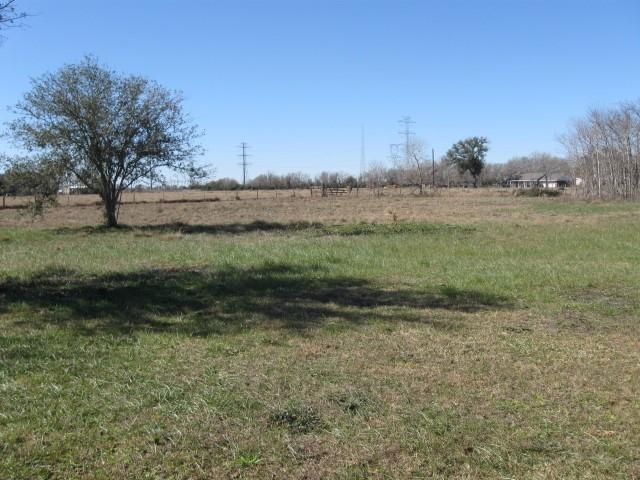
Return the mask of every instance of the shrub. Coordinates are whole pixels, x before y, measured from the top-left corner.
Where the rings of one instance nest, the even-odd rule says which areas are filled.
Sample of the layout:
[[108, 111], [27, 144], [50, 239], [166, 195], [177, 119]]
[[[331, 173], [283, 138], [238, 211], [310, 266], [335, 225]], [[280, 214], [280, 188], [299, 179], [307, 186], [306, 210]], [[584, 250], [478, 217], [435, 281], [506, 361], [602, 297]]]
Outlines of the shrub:
[[528, 197], [544, 197], [542, 196], [551, 197], [556, 197], [560, 196], [562, 192], [560, 190], [535, 187], [528, 189], [519, 189], [514, 191], [514, 194], [519, 197], [521, 196]]

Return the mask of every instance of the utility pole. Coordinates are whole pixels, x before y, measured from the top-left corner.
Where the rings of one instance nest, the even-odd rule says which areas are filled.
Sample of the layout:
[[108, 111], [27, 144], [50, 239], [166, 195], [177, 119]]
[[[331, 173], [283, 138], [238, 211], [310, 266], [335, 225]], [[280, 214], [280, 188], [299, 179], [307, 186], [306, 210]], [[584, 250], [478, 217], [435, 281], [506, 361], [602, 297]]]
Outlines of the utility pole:
[[249, 146], [246, 142], [242, 142], [237, 148], [241, 148], [241, 153], [237, 155], [243, 159], [238, 165], [242, 166], [243, 172], [243, 177], [242, 184], [244, 188], [246, 184], [247, 168], [250, 164], [247, 161], [247, 157], [251, 155], [246, 152]]
[[433, 147], [432, 150], [432, 188], [435, 189], [435, 153]]
[[361, 141], [360, 164], [360, 169], [359, 184], [363, 183], [363, 176], [366, 169], [366, 165], [365, 142], [365, 134], [364, 127], [362, 124], [361, 131]]
[[411, 128], [415, 123], [410, 116], [403, 116], [398, 122], [403, 126], [401, 131], [399, 133], [405, 137], [405, 160], [408, 164], [410, 161], [410, 145], [411, 135], [415, 135], [415, 132], [411, 131]]

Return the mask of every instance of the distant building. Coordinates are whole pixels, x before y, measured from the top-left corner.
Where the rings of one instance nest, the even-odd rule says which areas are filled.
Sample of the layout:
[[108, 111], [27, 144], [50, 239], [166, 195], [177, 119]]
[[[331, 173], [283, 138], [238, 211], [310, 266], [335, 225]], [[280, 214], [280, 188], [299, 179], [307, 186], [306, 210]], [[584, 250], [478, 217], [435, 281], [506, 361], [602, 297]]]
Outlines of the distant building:
[[512, 188], [540, 188], [563, 189], [571, 185], [572, 183], [572, 179], [569, 175], [561, 174], [548, 174], [537, 172], [527, 173], [514, 175], [508, 179], [508, 186]]
[[67, 184], [62, 187], [58, 192], [58, 194], [70, 195], [79, 194], [84, 194], [91, 193], [88, 188], [83, 185], [73, 184]]

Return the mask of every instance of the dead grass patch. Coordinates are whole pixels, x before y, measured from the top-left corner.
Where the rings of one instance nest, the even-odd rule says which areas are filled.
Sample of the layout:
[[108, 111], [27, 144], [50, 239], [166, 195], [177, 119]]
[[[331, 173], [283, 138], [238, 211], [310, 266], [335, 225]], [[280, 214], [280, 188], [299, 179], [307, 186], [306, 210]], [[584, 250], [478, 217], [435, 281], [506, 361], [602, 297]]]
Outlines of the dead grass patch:
[[[468, 224], [483, 222], [511, 223], [521, 221], [537, 224], [576, 222], [590, 222], [605, 215], [623, 215], [629, 213], [608, 209], [596, 210], [593, 215], [575, 215], [573, 205], [583, 205], [581, 201], [563, 197], [550, 199], [542, 198], [516, 198], [508, 192], [492, 189], [451, 189], [434, 196], [391, 195], [383, 197], [375, 197], [366, 195], [329, 198], [279, 195], [277, 199], [272, 195], [256, 198], [248, 196], [241, 202], [233, 201], [233, 192], [207, 192], [211, 197], [205, 201], [201, 192], [176, 193], [177, 197], [164, 203], [152, 203], [152, 198], [134, 203], [125, 203], [121, 208], [121, 223], [141, 226], [180, 223], [191, 225], [242, 224], [255, 222], [278, 223], [306, 222], [310, 223], [337, 224], [369, 222], [417, 221]], [[79, 203], [74, 207], [62, 201], [34, 222], [37, 227], [49, 227], [99, 225], [102, 221], [102, 211], [93, 200], [88, 204]], [[32, 225], [32, 220], [19, 214], [14, 210], [0, 210], [0, 225], [9, 226]], [[569, 207], [557, 208], [553, 206], [560, 203]]]

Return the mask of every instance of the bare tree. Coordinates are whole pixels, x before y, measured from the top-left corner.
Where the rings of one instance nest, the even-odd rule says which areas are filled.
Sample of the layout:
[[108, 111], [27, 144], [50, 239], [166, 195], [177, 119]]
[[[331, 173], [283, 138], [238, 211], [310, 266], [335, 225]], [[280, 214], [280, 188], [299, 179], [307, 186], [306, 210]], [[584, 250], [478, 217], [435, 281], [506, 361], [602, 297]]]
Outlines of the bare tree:
[[411, 177], [419, 184], [419, 193], [422, 194], [425, 181], [427, 159], [424, 152], [424, 142], [419, 139], [414, 139], [410, 145], [410, 151], [412, 167], [411, 172]]
[[508, 180], [520, 174], [534, 172], [542, 174], [543, 182], [548, 182], [551, 174], [573, 174], [574, 170], [574, 164], [571, 159], [563, 158], [544, 152], [533, 152], [525, 156], [519, 156], [511, 158], [504, 164], [487, 165], [482, 176], [484, 181], [490, 178], [496, 183], [500, 181]]
[[626, 102], [613, 109], [593, 109], [582, 119], [576, 121], [571, 128], [561, 139], [570, 158], [575, 161], [576, 173], [581, 183], [581, 192], [586, 196], [614, 198], [632, 198], [636, 199], [640, 197], [640, 100], [635, 102]]
[[513, 157], [504, 164], [501, 173], [502, 175], [507, 176], [520, 173], [531, 172], [567, 173], [573, 169], [573, 165], [571, 161], [545, 152], [534, 152], [528, 155]]
[[348, 180], [349, 180], [353, 177], [349, 173], [334, 171], [336, 172], [324, 171], [315, 177], [315, 184], [320, 186], [331, 187], [342, 187], [346, 185]]
[[307, 187], [311, 182], [310, 176], [301, 172], [293, 172], [285, 175], [284, 177], [286, 188], [293, 189]]
[[365, 180], [369, 188], [370, 188], [375, 192], [376, 196], [381, 196], [383, 191], [384, 186], [387, 184], [387, 175], [388, 171], [385, 165], [381, 162], [372, 162], [364, 173]]
[[394, 180], [401, 185], [408, 183], [412, 185], [417, 185], [420, 193], [422, 195], [428, 172], [428, 167], [429, 159], [425, 153], [425, 142], [419, 138], [411, 137], [405, 145], [405, 156], [403, 157], [398, 155], [392, 156], [393, 165], [393, 169], [388, 171], [391, 180]]
[[14, 139], [28, 150], [38, 152], [61, 170], [72, 175], [90, 190], [99, 194], [104, 208], [106, 226], [117, 226], [118, 212], [122, 192], [138, 182], [152, 178], [161, 171], [168, 170], [190, 173], [201, 170], [193, 164], [193, 157], [202, 150], [195, 142], [200, 133], [197, 127], [189, 122], [182, 109], [182, 97], [143, 77], [118, 74], [101, 65], [93, 57], [87, 57], [78, 64], [65, 66], [55, 73], [45, 75], [32, 81], [32, 88], [14, 108], [17, 118], [8, 125]]
[[[18, 26], [21, 20], [27, 17], [27, 13], [21, 11], [16, 8], [16, 0], [0, 0], [0, 31], [12, 27]], [[0, 40], [2, 38], [0, 35]]]

